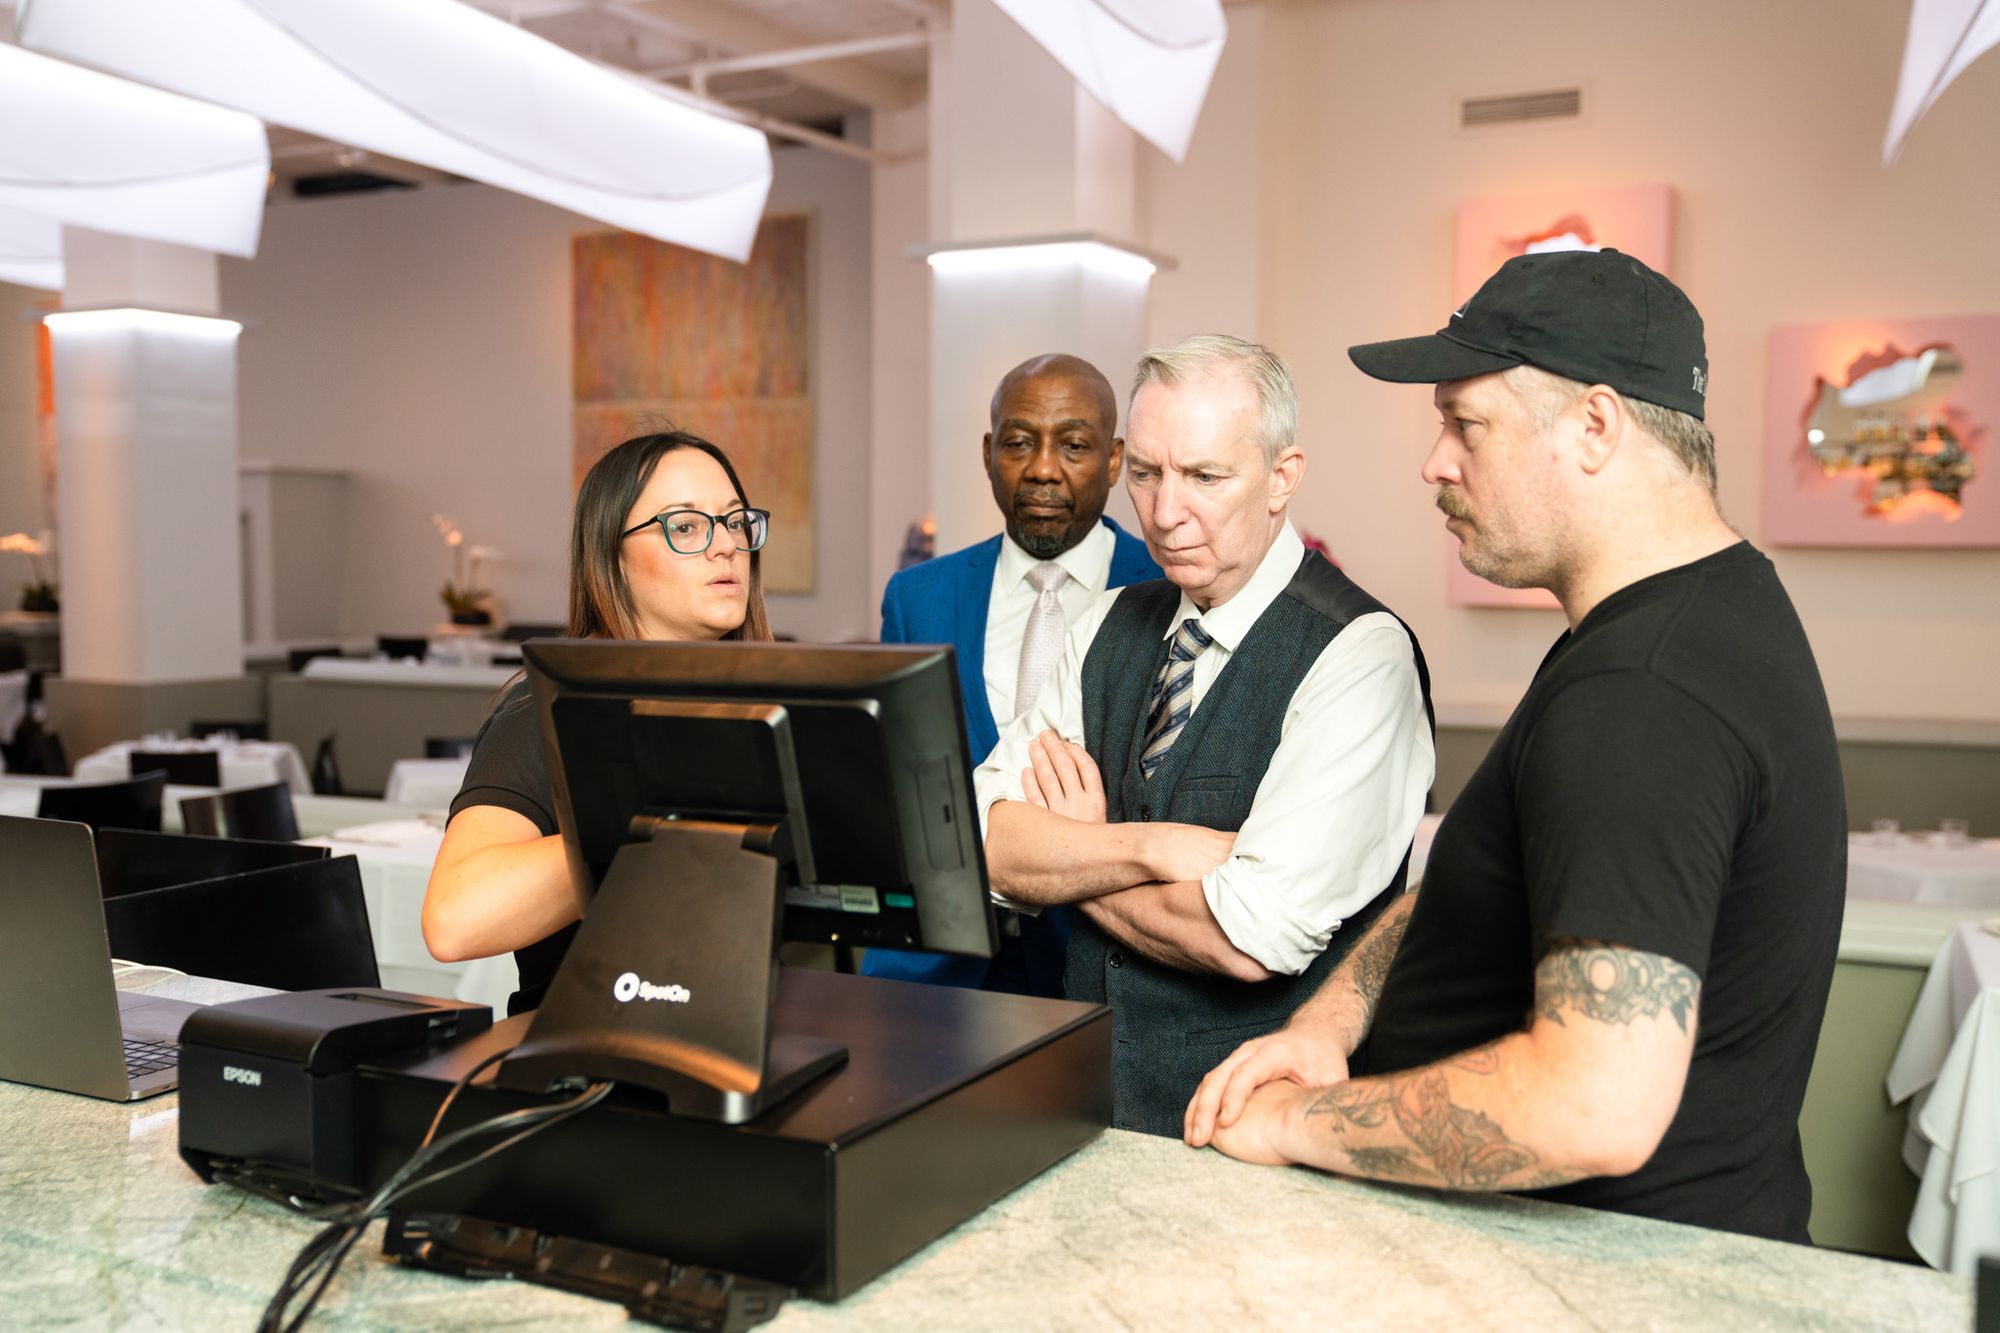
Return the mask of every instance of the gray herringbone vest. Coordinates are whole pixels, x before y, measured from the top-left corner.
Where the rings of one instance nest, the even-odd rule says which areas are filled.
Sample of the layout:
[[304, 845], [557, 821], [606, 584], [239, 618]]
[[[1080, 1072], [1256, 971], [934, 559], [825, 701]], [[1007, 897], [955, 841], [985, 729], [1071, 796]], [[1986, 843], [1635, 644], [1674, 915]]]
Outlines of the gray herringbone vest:
[[[1086, 657], [1082, 678], [1086, 746], [1103, 772], [1110, 821], [1169, 821], [1235, 832], [1245, 820], [1277, 745], [1290, 699], [1324, 648], [1355, 618], [1386, 609], [1318, 554], [1309, 552], [1284, 592], [1261, 615], [1212, 685], [1150, 781], [1142, 777], [1139, 765], [1152, 683], [1166, 655], [1168, 631], [1181, 591], [1165, 580], [1127, 587], [1112, 606]], [[1186, 1106], [1202, 1076], [1241, 1042], [1279, 1027], [1315, 991], [1376, 915], [1404, 887], [1407, 858], [1383, 893], [1342, 925], [1321, 955], [1302, 974], [1254, 984], [1157, 965], [1119, 944], [1078, 914], [1068, 948], [1064, 988], [1069, 998], [1106, 1004], [1114, 1010], [1113, 1107], [1117, 1127], [1178, 1137]], [[1427, 669], [1411, 634], [1427, 711], [1430, 705]]]

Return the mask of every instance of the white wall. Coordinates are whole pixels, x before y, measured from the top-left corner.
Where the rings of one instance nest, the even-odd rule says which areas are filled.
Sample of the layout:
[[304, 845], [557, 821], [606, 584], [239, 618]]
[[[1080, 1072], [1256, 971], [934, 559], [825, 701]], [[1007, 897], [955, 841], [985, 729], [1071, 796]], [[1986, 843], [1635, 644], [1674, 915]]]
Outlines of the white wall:
[[[560, 622], [566, 606], [566, 548], [571, 502], [571, 236], [603, 225], [524, 198], [473, 184], [275, 204], [268, 212], [259, 258], [224, 262], [223, 307], [249, 323], [240, 345], [242, 457], [344, 469], [351, 473], [348, 540], [326, 556], [344, 566], [342, 628], [347, 635], [418, 632], [443, 617], [436, 591], [448, 573], [447, 554], [428, 521], [434, 510], [452, 514], [472, 541], [499, 547], [509, 558], [494, 579], [506, 617]], [[866, 164], [813, 149], [778, 150], [770, 210], [813, 216], [815, 463], [818, 544], [814, 595], [770, 598], [774, 625], [801, 638], [839, 639], [870, 632], [868, 483], [870, 366], [869, 182]]]
[[[1417, 471], [1436, 427], [1426, 388], [1374, 384], [1350, 368], [1348, 344], [1433, 330], [1449, 314], [1453, 206], [1463, 198], [1513, 191], [1666, 182], [1679, 192], [1675, 276], [1705, 314], [1712, 371], [1708, 419], [1718, 435], [1724, 512], [1750, 539], [1759, 539], [1765, 346], [1772, 325], [1856, 317], [1989, 313], [2000, 309], [1993, 220], [2000, 210], [1993, 141], [2000, 124], [2000, 57], [1978, 62], [1941, 99], [1892, 171], [1878, 162], [1909, 6], [1873, 0], [1691, 0], [1656, 6], [1565, 0], [1345, 0], [1265, 7], [1260, 325], [1266, 341], [1290, 358], [1300, 382], [1312, 468], [1296, 511], [1362, 582], [1411, 621], [1423, 639], [1441, 703], [1512, 703], [1562, 624], [1556, 612], [1452, 609], [1445, 600], [1445, 562], [1454, 557]], [[1810, 632], [1836, 716], [2000, 720], [2000, 551], [1775, 551], [1771, 552]], [[1583, 123], [1462, 133], [1454, 116], [1458, 97], [1569, 86], [1582, 81], [1588, 101]], [[2000, 486], [2000, 453], [1987, 446], [1985, 484]]]
[[[1262, 6], [1238, 6], [1227, 9], [1228, 36], [1184, 162], [1178, 165], [1149, 144], [1140, 143], [1140, 242], [1175, 259], [1176, 268], [1156, 274], [1149, 297], [1148, 346], [1164, 345], [1196, 333], [1223, 332], [1254, 339], [1259, 335], [1259, 203], [1263, 162], [1262, 133], [1265, 12]], [[1124, 397], [1133, 367], [1104, 368]]]

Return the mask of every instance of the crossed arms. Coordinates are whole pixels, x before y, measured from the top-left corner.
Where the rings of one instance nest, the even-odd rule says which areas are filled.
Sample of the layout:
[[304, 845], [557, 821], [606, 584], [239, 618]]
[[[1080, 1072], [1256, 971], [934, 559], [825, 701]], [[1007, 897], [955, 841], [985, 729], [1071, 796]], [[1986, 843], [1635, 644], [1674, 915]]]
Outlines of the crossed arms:
[[1361, 1177], [1474, 1190], [1539, 1189], [1589, 1177], [1626, 1175], [1644, 1165], [1658, 1146], [1678, 1107], [1695, 1041], [1700, 981], [1689, 968], [1662, 956], [1599, 941], [1559, 940], [1536, 965], [1534, 1010], [1522, 1030], [1432, 1064], [1381, 1076], [1348, 1079], [1347, 1061], [1365, 1034], [1415, 900], [1407, 894], [1384, 913], [1314, 997], [1277, 1033], [1245, 1044], [1207, 1076], [1187, 1110], [1185, 1141], [1260, 1164], [1302, 1164]]
[[1231, 942], [1208, 907], [1200, 879], [1228, 856], [1235, 836], [1198, 826], [1168, 823], [1108, 823], [1099, 771], [1085, 749], [1050, 732], [1040, 734], [1030, 747], [1032, 767], [1021, 774], [1026, 801], [1001, 801], [989, 813], [988, 870], [994, 889], [1016, 902], [1039, 906], [1070, 903], [1113, 938], [1154, 961], [1186, 970], [1215, 972], [1255, 983], [1272, 974]]
[[1022, 906], [1070, 903], [1129, 949], [1167, 965], [1255, 981], [1311, 965], [1343, 919], [1377, 895], [1399, 865], [1421, 811], [1435, 765], [1410, 638], [1391, 616], [1373, 613], [1348, 626], [1323, 652], [1289, 700], [1275, 753], [1257, 783], [1249, 814], [1234, 835], [1188, 824], [1137, 821], [1107, 824], [1103, 780], [1080, 741], [1084, 730], [1080, 673], [1097, 621], [1077, 627], [1061, 665], [1031, 712], [1011, 725], [977, 774], [989, 872], [995, 892]]

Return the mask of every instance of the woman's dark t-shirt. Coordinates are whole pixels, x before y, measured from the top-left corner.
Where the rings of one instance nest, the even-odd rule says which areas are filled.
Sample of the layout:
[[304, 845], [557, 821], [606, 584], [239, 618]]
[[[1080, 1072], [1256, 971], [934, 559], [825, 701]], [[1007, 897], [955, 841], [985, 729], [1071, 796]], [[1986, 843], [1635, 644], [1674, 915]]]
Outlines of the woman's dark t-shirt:
[[1534, 1003], [1534, 966], [1556, 940], [1598, 940], [1671, 958], [1702, 976], [1696, 1045], [1679, 1109], [1653, 1158], [1637, 1172], [1549, 1189], [1541, 1197], [1804, 1243], [1811, 1198], [1796, 1127], [1834, 966], [1846, 881], [1846, 825], [1841, 772], [1828, 705], [1806, 635], [1769, 561], [1746, 542], [1615, 592], [1551, 649], [1527, 693], [1439, 827], [1406, 935], [1384, 985], [1364, 1058], [1371, 1074], [1423, 1066], [1524, 1028]]
[[[558, 833], [552, 785], [544, 760], [537, 716], [526, 679], [510, 684], [483, 723], [477, 736], [465, 783], [451, 804], [451, 816], [470, 806], [493, 806], [513, 811], [530, 821], [544, 837]], [[515, 951], [520, 987], [509, 1002], [509, 1014], [537, 1008], [578, 927], [574, 923], [537, 942]]]

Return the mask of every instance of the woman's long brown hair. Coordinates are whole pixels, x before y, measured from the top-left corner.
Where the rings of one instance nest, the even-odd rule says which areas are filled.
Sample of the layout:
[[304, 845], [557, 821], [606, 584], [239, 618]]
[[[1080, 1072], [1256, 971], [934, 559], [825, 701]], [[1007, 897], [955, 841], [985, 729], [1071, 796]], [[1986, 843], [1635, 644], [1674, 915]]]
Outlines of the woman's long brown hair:
[[[664, 456], [679, 449], [696, 449], [712, 457], [725, 472], [740, 504], [750, 504], [738, 475], [723, 451], [708, 441], [682, 430], [638, 436], [614, 447], [590, 469], [577, 493], [572, 535], [568, 633], [574, 638], [638, 639], [637, 614], [620, 557], [626, 517]], [[744, 624], [720, 637], [727, 640], [772, 641], [762, 590], [760, 552], [751, 552], [748, 597]]]

